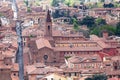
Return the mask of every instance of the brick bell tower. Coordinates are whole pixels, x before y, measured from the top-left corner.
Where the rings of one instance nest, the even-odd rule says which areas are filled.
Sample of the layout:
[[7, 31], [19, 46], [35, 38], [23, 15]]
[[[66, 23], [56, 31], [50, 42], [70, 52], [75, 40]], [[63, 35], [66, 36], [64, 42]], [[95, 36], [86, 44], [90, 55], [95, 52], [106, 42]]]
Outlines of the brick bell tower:
[[45, 33], [45, 37], [52, 37], [52, 22], [50, 14], [50, 11], [48, 9], [47, 14], [46, 20]]

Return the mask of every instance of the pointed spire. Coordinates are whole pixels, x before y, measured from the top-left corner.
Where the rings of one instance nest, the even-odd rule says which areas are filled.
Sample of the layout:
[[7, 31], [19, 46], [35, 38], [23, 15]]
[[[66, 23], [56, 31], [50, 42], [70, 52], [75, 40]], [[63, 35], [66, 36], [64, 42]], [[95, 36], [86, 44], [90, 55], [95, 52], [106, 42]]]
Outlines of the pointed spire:
[[50, 11], [48, 9], [47, 14], [46, 22], [52, 22], [50, 14]]

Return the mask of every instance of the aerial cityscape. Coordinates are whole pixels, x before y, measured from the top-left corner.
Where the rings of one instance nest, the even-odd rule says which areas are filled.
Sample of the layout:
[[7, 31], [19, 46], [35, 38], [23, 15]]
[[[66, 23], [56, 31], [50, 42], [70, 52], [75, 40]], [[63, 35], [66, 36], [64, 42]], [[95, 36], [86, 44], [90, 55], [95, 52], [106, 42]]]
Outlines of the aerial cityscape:
[[0, 0], [0, 80], [120, 80], [120, 0]]

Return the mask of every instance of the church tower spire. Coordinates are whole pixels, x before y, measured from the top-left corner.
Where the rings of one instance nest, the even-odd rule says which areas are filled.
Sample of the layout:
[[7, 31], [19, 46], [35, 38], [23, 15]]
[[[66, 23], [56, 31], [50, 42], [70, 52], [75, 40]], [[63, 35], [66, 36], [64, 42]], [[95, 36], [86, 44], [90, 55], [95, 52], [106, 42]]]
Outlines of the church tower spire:
[[47, 14], [46, 22], [52, 22], [50, 14], [50, 11], [48, 9]]
[[18, 16], [18, 7], [16, 1], [17, 0], [12, 0], [12, 5], [13, 15], [13, 19], [16, 20], [17, 20]]
[[46, 38], [47, 37], [52, 37], [52, 21], [49, 9], [47, 12], [46, 22], [45, 33]]

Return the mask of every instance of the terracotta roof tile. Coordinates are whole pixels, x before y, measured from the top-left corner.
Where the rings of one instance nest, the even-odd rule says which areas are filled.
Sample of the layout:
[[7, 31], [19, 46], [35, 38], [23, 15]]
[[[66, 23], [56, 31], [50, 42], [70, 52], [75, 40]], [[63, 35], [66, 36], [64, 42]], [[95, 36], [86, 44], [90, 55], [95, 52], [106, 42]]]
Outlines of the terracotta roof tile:
[[14, 71], [19, 71], [19, 65], [17, 63], [13, 63], [15, 64], [12, 64], [12, 66], [11, 70]]
[[104, 43], [98, 36], [94, 35], [90, 35], [90, 39], [97, 42], [99, 45], [100, 46], [103, 48], [109, 48], [110, 46]]
[[118, 78], [114, 77], [112, 78], [107, 79], [109, 80], [120, 80]]
[[36, 44], [38, 49], [40, 49], [44, 47], [47, 47], [51, 49], [52, 48], [48, 40], [43, 38], [39, 38], [41, 39], [36, 40]]
[[102, 61], [104, 57], [109, 56], [111, 55], [108, 54], [103, 52], [99, 52], [98, 55], [101, 57]]
[[33, 65], [28, 65], [30, 66], [26, 66], [26, 70], [28, 74], [29, 74], [37, 68]]
[[90, 48], [86, 47], [71, 47], [73, 48], [69, 47], [55, 47], [54, 50], [57, 51], [99, 51], [103, 49], [100, 47], [88, 47]]
[[[89, 56], [91, 55], [84, 55], [78, 56], [74, 56], [68, 59], [68, 61], [70, 61], [72, 63], [81, 63], [85, 61], [88, 62], [101, 62], [102, 61], [99, 55], [96, 54], [94, 55]], [[93, 59], [94, 59], [94, 60], [93, 61]]]
[[119, 75], [120, 74], [120, 70], [114, 70], [108, 69], [105, 71], [107, 75]]
[[[58, 67], [45, 66], [41, 67], [40, 65], [42, 64], [38, 64], [34, 65], [31, 65], [26, 67], [26, 68], [28, 72], [28, 74], [45, 74], [53, 72], [62, 72], [62, 69], [56, 68]], [[36, 65], [37, 65], [37, 66], [36, 67]]]

